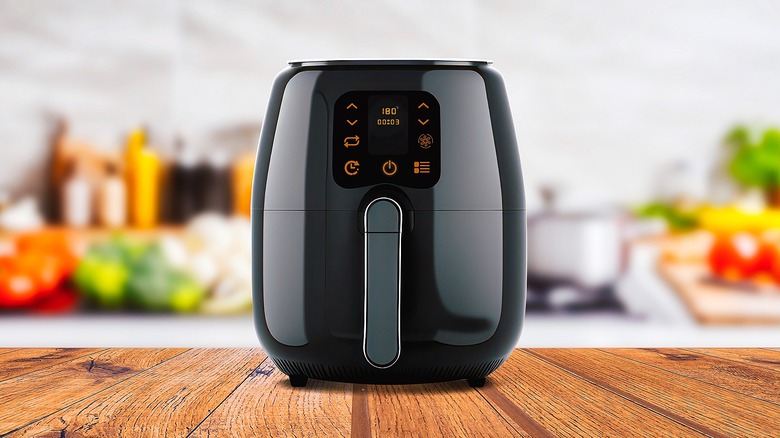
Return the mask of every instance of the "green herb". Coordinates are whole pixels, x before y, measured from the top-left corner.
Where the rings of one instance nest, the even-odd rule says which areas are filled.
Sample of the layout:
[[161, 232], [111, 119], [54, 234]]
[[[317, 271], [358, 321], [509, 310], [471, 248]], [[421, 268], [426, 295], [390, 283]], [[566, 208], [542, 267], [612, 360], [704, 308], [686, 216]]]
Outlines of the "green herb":
[[636, 209], [635, 214], [640, 217], [647, 218], [659, 218], [664, 220], [672, 231], [683, 231], [690, 230], [698, 226], [698, 218], [694, 212], [687, 210], [681, 209], [669, 204], [661, 202], [652, 202]]
[[729, 165], [729, 171], [736, 181], [748, 187], [758, 187], [770, 191], [780, 187], [780, 130], [774, 128], [768, 129], [758, 136], [751, 133], [745, 126], [738, 126], [728, 133], [724, 141], [728, 146], [734, 149], [734, 154]]

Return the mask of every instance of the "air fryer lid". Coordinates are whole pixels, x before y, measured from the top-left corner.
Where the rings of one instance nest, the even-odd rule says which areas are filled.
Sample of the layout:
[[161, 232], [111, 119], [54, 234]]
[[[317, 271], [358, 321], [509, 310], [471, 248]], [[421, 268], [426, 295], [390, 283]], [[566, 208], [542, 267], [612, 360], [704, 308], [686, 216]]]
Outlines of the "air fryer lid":
[[358, 59], [346, 59], [336, 59], [292, 60], [287, 63], [292, 67], [379, 67], [383, 68], [402, 67], [472, 67], [487, 66], [492, 64], [492, 60], [454, 59], [374, 59], [370, 58]]

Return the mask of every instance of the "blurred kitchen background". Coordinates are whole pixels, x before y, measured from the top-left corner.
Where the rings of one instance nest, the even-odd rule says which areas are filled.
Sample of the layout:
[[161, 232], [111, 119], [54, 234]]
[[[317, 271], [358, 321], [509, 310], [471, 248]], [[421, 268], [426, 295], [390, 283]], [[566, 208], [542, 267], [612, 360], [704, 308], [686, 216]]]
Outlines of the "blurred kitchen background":
[[251, 319], [249, 204], [255, 147], [273, 78], [290, 59], [364, 57], [447, 57], [492, 59], [505, 78], [517, 131], [528, 199], [529, 313], [520, 346], [763, 346], [780, 344], [780, 5], [775, 1], [603, 1], [559, 2], [495, 0], [276, 1], [159, 0], [127, 1], [0, 1], [0, 346], [257, 346]]

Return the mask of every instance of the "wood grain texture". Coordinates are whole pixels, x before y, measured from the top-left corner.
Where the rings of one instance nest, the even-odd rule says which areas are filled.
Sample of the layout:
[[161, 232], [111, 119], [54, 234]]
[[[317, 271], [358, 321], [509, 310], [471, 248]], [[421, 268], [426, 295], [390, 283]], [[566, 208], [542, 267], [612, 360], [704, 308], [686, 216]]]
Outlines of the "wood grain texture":
[[496, 388], [521, 410], [555, 436], [617, 436], [652, 435], [652, 431], [661, 431], [674, 436], [701, 436], [691, 429], [610, 392], [591, 384], [568, 372], [543, 361], [523, 351], [515, 351], [500, 370], [492, 375], [490, 385]]
[[513, 422], [504, 417], [477, 391], [467, 385], [465, 381], [421, 385], [372, 385], [368, 387], [372, 431], [377, 437], [394, 436], [421, 436], [462, 437], [485, 436], [531, 436]]
[[184, 351], [183, 349], [112, 349], [81, 357], [0, 382], [0, 435], [59, 410], [87, 397], [111, 387], [139, 373]]
[[265, 359], [265, 355], [260, 349], [194, 349], [182, 353], [130, 379], [117, 384], [108, 391], [96, 394], [25, 427], [12, 435], [22, 437], [50, 434], [62, 437], [144, 436], [148, 437], [185, 436], [193, 430]]
[[85, 348], [75, 349], [66, 349], [62, 348], [56, 349], [37, 349], [19, 349], [0, 355], [0, 381], [49, 367], [53, 365], [98, 352], [101, 349], [89, 349]]
[[192, 434], [193, 437], [230, 437], [239, 434], [247, 436], [296, 436], [300, 437], [317, 436], [329, 437], [335, 436], [350, 437], [351, 384], [310, 380], [306, 388], [294, 388], [290, 386], [286, 376], [276, 369], [272, 361], [266, 360], [212, 413], [197, 428]]
[[780, 421], [780, 352], [768, 349], [545, 349], [517, 350], [489, 379], [484, 389], [469, 388], [465, 381], [423, 385], [356, 385], [310, 380], [307, 388], [293, 388], [260, 349], [108, 349], [99, 351], [58, 349], [0, 350], [0, 371], [10, 376], [0, 382], [0, 436], [20, 437], [159, 436], [227, 437], [238, 436], [378, 436], [676, 436], [778, 436]]
[[684, 423], [697, 430], [709, 435], [754, 436], [775, 436], [780, 422], [780, 410], [777, 405], [710, 384], [691, 379], [677, 374], [603, 351], [587, 349], [535, 349], [529, 352], [555, 365], [568, 370], [588, 381], [612, 392], [617, 393], [649, 409]]
[[719, 359], [714, 357], [680, 349], [609, 349], [608, 353], [615, 354], [683, 376], [777, 404], [780, 410], [780, 374], [774, 371], [737, 362]]
[[479, 390], [482, 394], [498, 411], [514, 421], [524, 432], [535, 438], [547, 438], [555, 436], [546, 429], [529, 415], [498, 390], [497, 386], [493, 384], [492, 379]]
[[710, 356], [719, 360], [734, 361], [772, 370], [780, 372], [780, 352], [758, 348], [751, 348], [729, 349], [721, 348], [719, 349], [686, 349], [684, 350], [699, 354]]
[[369, 398], [367, 385], [363, 384], [354, 384], [352, 394], [351, 436], [351, 438], [371, 438], [371, 423], [368, 399]]

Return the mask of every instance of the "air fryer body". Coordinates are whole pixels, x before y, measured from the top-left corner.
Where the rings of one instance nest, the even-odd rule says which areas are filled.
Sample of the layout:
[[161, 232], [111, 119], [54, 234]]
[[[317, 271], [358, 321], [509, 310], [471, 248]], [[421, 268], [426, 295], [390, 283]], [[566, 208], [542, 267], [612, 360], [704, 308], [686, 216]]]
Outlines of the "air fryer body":
[[513, 125], [503, 82], [497, 71], [484, 62], [448, 61], [332, 61], [328, 62], [295, 62], [275, 80], [261, 135], [255, 171], [252, 205], [254, 311], [256, 330], [264, 348], [280, 370], [291, 376], [364, 383], [411, 383], [484, 378], [504, 361], [518, 341], [524, 316], [526, 267], [525, 214], [521, 171]]

